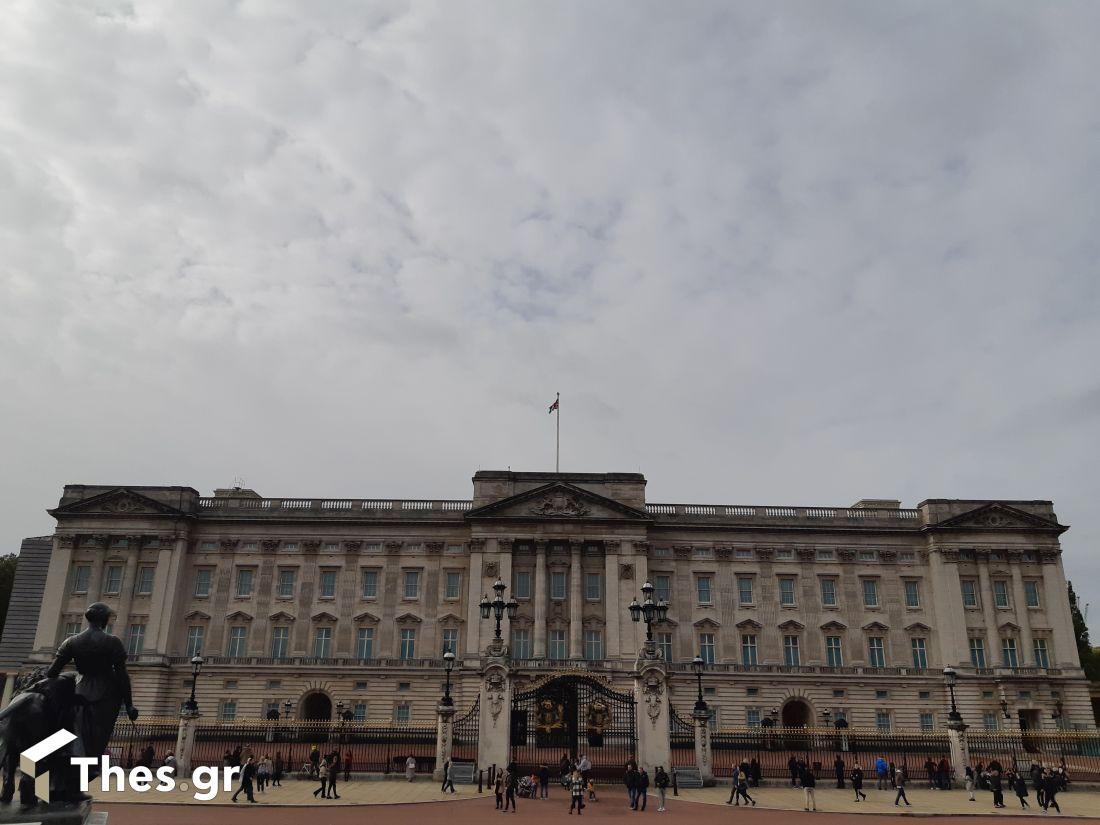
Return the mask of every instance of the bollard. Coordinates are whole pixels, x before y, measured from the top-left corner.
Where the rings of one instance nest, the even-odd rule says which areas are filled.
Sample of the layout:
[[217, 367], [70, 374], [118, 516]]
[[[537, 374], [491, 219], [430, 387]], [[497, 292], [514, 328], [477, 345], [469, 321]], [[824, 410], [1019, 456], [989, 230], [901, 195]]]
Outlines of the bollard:
[[672, 781], [673, 795], [678, 797], [677, 773], [674, 767], [672, 773]]
[[483, 793], [483, 787], [484, 771], [481, 769], [479, 769], [478, 774], [478, 792], [479, 794]]

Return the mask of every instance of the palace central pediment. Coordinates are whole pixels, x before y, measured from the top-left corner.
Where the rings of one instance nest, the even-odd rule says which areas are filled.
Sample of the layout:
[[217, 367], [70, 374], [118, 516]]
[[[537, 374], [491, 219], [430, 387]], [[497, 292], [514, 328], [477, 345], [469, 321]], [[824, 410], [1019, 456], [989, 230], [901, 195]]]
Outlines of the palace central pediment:
[[80, 500], [68, 503], [46, 511], [57, 519], [67, 516], [154, 516], [187, 517], [188, 514], [179, 509], [163, 503], [133, 490], [121, 487]]
[[466, 520], [496, 520], [519, 521], [559, 520], [608, 521], [650, 521], [650, 517], [643, 511], [577, 486], [564, 482], [553, 482], [471, 510], [466, 513]]

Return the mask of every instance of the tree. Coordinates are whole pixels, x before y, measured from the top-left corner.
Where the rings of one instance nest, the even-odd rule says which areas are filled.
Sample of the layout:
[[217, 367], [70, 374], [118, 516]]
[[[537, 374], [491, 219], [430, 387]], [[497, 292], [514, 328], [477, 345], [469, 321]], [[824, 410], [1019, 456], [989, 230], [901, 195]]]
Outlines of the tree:
[[1091, 645], [1088, 628], [1084, 617], [1080, 609], [1074, 589], [1071, 582], [1068, 585], [1068, 595], [1075, 638], [1082, 667], [1087, 678], [1093, 681], [1100, 681], [1100, 657]]
[[16, 554], [8, 554], [0, 557], [0, 631], [1, 633], [5, 623], [15, 574], [17, 558]]

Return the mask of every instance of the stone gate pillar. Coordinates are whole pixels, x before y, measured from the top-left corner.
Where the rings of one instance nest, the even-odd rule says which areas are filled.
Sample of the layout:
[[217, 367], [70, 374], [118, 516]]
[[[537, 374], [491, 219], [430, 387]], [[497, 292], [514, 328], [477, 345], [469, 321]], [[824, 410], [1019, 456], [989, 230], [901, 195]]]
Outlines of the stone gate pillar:
[[494, 655], [491, 650], [481, 674], [478, 756], [478, 768], [487, 770], [495, 764], [500, 771], [510, 762], [510, 743], [512, 686], [506, 654]]
[[692, 717], [694, 723], [696, 764], [698, 768], [704, 785], [709, 786], [715, 784], [710, 743], [709, 714], [707, 710], [697, 710], [693, 711]]
[[668, 683], [667, 674], [659, 653], [655, 650], [643, 649], [636, 662], [634, 673], [634, 695], [636, 703], [637, 762], [653, 776], [656, 767], [662, 766], [670, 772], [671, 768]]
[[177, 762], [177, 780], [184, 778], [189, 780], [192, 770], [192, 756], [195, 739], [195, 733], [200, 715], [197, 710], [185, 707], [181, 710], [180, 715], [175, 754]]
[[965, 767], [970, 764], [969, 748], [966, 733], [968, 725], [961, 721], [947, 721], [947, 726], [952, 772], [955, 782], [961, 785], [965, 777]]
[[441, 702], [437, 707], [437, 734], [435, 767], [432, 778], [437, 782], [442, 782], [444, 777], [444, 766], [452, 760], [453, 742], [453, 724], [455, 713], [455, 705], [451, 704], [445, 704]]

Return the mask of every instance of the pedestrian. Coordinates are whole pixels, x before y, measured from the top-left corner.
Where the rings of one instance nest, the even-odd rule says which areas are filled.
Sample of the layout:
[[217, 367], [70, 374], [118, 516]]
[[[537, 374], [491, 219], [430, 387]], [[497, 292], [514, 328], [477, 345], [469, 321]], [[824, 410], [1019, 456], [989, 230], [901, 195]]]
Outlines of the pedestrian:
[[1036, 794], [1037, 807], [1043, 807], [1044, 800], [1043, 781], [1043, 768], [1033, 760], [1029, 772], [1032, 782], [1032, 787]]
[[243, 791], [251, 804], [256, 802], [253, 792], [253, 782], [256, 772], [256, 768], [251, 757], [247, 758], [242, 767], [240, 784], [237, 790], [232, 797], [232, 801], [236, 804], [238, 795]]
[[905, 793], [906, 778], [905, 773], [902, 769], [896, 769], [894, 773], [894, 785], [897, 792], [895, 798], [895, 806], [899, 806], [899, 801], [904, 801], [907, 806], [911, 806]]
[[968, 764], [965, 768], [964, 785], [968, 795], [969, 801], [973, 802], [976, 801], [974, 794], [975, 780], [974, 771]]
[[837, 783], [837, 789], [844, 789], [845, 787], [844, 781], [845, 775], [845, 763], [839, 754], [837, 754], [834, 763], [834, 771]]
[[751, 782], [750, 783], [752, 787], [759, 787], [759, 783], [761, 778], [761, 767], [758, 759], [754, 757], [751, 761], [749, 774]]
[[503, 808], [504, 778], [504, 771], [498, 771], [495, 776], [494, 785], [494, 789], [496, 800], [496, 808], [499, 810]]
[[344, 782], [346, 783], [350, 782], [350, 777], [352, 769], [352, 754], [349, 749], [345, 754], [343, 763], [344, 771]]
[[800, 769], [798, 760], [793, 754], [788, 761], [788, 769], [790, 776], [792, 787], [797, 787]]
[[587, 779], [586, 784], [589, 802], [594, 802], [598, 801], [595, 786], [594, 779], [590, 777]]
[[734, 766], [731, 773], [731, 788], [729, 797], [726, 803], [727, 805], [735, 804], [735, 798], [737, 795], [737, 778], [739, 771], [738, 767]]
[[887, 787], [887, 761], [881, 756], [876, 759], [875, 766], [875, 771], [877, 779], [877, 790], [885, 790]]
[[1001, 808], [1005, 807], [1003, 800], [1003, 783], [1002, 776], [999, 770], [993, 769], [991, 763], [991, 770], [987, 771], [987, 777], [990, 789], [993, 795], [993, 804], [995, 808]]
[[862, 791], [863, 781], [863, 773], [860, 765], [856, 763], [853, 768], [850, 775], [851, 784], [855, 792], [855, 801], [858, 802], [867, 798], [866, 794]]
[[177, 771], [177, 761], [172, 752], [168, 752], [165, 756], [164, 761], [164, 765], [169, 768], [172, 776], [175, 776]]
[[267, 783], [269, 775], [269, 770], [266, 755], [259, 760], [257, 765], [256, 776], [256, 787], [261, 793], [265, 793], [265, 787]]
[[811, 810], [816, 811], [816, 801], [815, 796], [816, 778], [813, 769], [807, 767], [802, 773], [800, 778], [804, 792], [805, 810]]
[[951, 790], [951, 780], [950, 765], [946, 756], [942, 756], [937, 766], [937, 785], [941, 790]]
[[547, 765], [541, 764], [538, 773], [540, 799], [548, 799], [548, 789], [550, 773]]
[[317, 778], [319, 775], [319, 768], [321, 759], [321, 755], [317, 745], [313, 745], [309, 754], [310, 772], [312, 778]]
[[506, 769], [504, 779], [505, 799], [503, 811], [507, 811], [510, 803], [512, 812], [516, 813], [516, 790], [518, 786], [519, 778], [516, 765], [512, 762]]
[[281, 752], [276, 752], [275, 759], [273, 764], [272, 787], [281, 786], [281, 780], [285, 770], [285, 764]]
[[628, 763], [624, 776], [624, 784], [627, 788], [628, 794], [629, 808], [633, 810], [637, 810], [637, 772], [632, 763]]
[[644, 812], [646, 809], [650, 779], [645, 768], [643, 766], [638, 773], [637, 780], [637, 790], [636, 803], [640, 801], [640, 810]]
[[980, 760], [974, 771], [976, 787], [980, 790], [986, 790], [988, 784], [986, 778], [986, 773], [984, 765]]
[[739, 769], [734, 781], [737, 795], [739, 798], [734, 804], [739, 804], [741, 798], [745, 799], [746, 804], [750, 804], [755, 807], [755, 801], [748, 793], [748, 775], [743, 769]]
[[1023, 775], [1016, 773], [1013, 779], [1013, 789], [1019, 800], [1022, 808], [1030, 808], [1027, 799], [1029, 795], [1029, 791], [1026, 780]]
[[451, 795], [452, 794], [456, 793], [453, 781], [451, 777], [451, 765], [450, 761], [445, 761], [443, 768], [443, 780], [441, 790], [441, 792], [447, 792], [449, 787]]
[[568, 789], [572, 778], [572, 769], [570, 760], [568, 754], [564, 754], [559, 762], [559, 775], [562, 786]]
[[584, 806], [584, 781], [579, 771], [575, 769], [570, 776], [569, 783], [571, 802], [569, 813], [571, 815], [575, 809], [580, 817]]
[[654, 779], [654, 784], [657, 790], [659, 805], [658, 812], [666, 812], [666, 801], [667, 789], [670, 783], [670, 778], [663, 766], [658, 766], [655, 772]]
[[243, 765], [242, 756], [242, 749], [240, 745], [237, 745], [232, 752], [232, 759], [231, 763], [233, 767], [240, 767]]
[[340, 798], [336, 791], [336, 783], [339, 775], [340, 767], [340, 755], [338, 750], [333, 750], [328, 756], [329, 769], [328, 778], [328, 794], [329, 798], [338, 799]]
[[1044, 772], [1043, 783], [1043, 808], [1044, 812], [1048, 811], [1049, 807], [1053, 807], [1060, 814], [1060, 807], [1057, 802], [1056, 798], [1060, 788], [1060, 778], [1053, 772], [1048, 769]]
[[577, 765], [577, 769], [580, 770], [582, 777], [586, 782], [590, 777], [591, 767], [591, 763], [586, 754], [582, 754], [579, 759]]
[[417, 764], [415, 758], [411, 755], [409, 755], [406, 760], [405, 767], [405, 773], [407, 781], [410, 782], [414, 781], [416, 773]]

